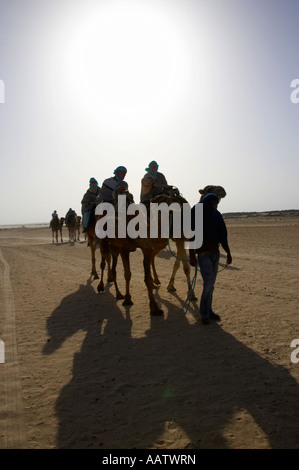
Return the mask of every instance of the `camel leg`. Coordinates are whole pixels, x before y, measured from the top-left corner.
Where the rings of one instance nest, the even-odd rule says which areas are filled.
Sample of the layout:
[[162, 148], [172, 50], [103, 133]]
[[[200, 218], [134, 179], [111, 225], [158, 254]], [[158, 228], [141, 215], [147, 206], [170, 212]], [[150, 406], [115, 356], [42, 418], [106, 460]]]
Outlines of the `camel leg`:
[[173, 292], [177, 290], [174, 285], [175, 277], [180, 265], [180, 262], [182, 262], [185, 275], [187, 280], [188, 290], [188, 299], [191, 295], [191, 300], [198, 300], [191, 288], [190, 271], [190, 266], [188, 261], [187, 254], [184, 247], [184, 242], [181, 240], [176, 240], [177, 252], [176, 258], [174, 264], [172, 274], [169, 282], [167, 288], [168, 292]]
[[187, 280], [188, 290], [188, 298], [191, 300], [197, 300], [197, 298], [193, 291], [191, 287], [190, 270], [190, 266], [188, 260], [186, 251], [184, 247], [184, 242], [181, 240], [177, 240], [176, 244], [177, 246], [177, 258], [182, 261], [183, 267], [184, 272]]
[[151, 264], [153, 276], [153, 282], [155, 286], [160, 286], [161, 284], [160, 280], [159, 280], [157, 272], [155, 266], [155, 258], [157, 254], [162, 250], [158, 249], [153, 249], [151, 257]]
[[124, 270], [124, 275], [126, 283], [126, 291], [124, 300], [123, 304], [124, 306], [133, 305], [129, 288], [130, 288], [131, 273], [130, 266], [129, 254], [129, 250], [125, 249], [121, 249], [120, 252], [122, 258]]
[[188, 267], [189, 269], [189, 273], [190, 273], [190, 269], [189, 264], [187, 261], [187, 255], [184, 246], [184, 241], [183, 241], [179, 239], [175, 239], [176, 247], [177, 251], [172, 273], [170, 280], [168, 284], [167, 289], [170, 293], [176, 291], [174, 284], [176, 274], [180, 266], [181, 261], [187, 263], [186, 268], [185, 266], [184, 271], [187, 277], [187, 283], [189, 279], [188, 287], [190, 284], [190, 274], [188, 278]]
[[116, 268], [118, 256], [119, 253], [117, 248], [112, 247], [109, 249], [109, 253], [107, 255], [107, 261], [108, 271], [107, 278], [107, 282], [110, 283], [114, 282], [115, 278], [116, 270], [114, 275], [113, 271], [112, 273], [111, 262], [111, 257], [112, 259], [112, 263], [114, 263], [114, 257], [116, 257], [115, 271], [116, 269]]
[[56, 243], [58, 243], [58, 231], [55, 232], [56, 236]]
[[118, 259], [119, 252], [117, 248], [113, 247], [111, 247], [112, 257], [112, 261], [111, 276], [113, 280], [116, 292], [116, 299], [119, 300], [126, 298], [120, 293], [117, 282], [117, 277], [116, 270]]
[[178, 257], [182, 259], [183, 267], [184, 272], [187, 280], [188, 288], [188, 299], [193, 300], [197, 300], [197, 297], [192, 289], [191, 281], [190, 276], [190, 265], [188, 260], [187, 259], [187, 254], [185, 250], [183, 242], [181, 244], [180, 242], [180, 247], [178, 250]]
[[147, 287], [149, 299], [150, 307], [150, 314], [153, 315], [163, 315], [163, 310], [159, 309], [159, 308], [153, 294], [153, 279], [151, 275], [151, 270], [152, 250], [143, 250], [143, 254], [144, 274], [144, 281]]
[[100, 265], [101, 273], [100, 282], [97, 288], [98, 292], [100, 293], [104, 292], [105, 288], [104, 287], [104, 281], [103, 281], [105, 265], [106, 263], [105, 254], [103, 253], [101, 253], [101, 261]]
[[175, 277], [180, 265], [180, 260], [178, 259], [176, 259], [173, 266], [173, 269], [171, 277], [167, 287], [167, 290], [170, 292], [175, 292], [176, 290], [174, 283]]
[[94, 277], [94, 279], [99, 279], [99, 277], [96, 268], [96, 259], [95, 257], [96, 245], [93, 244], [93, 239], [92, 237], [88, 237], [89, 244], [88, 242], [91, 252], [91, 256], [92, 266], [91, 275], [95, 276]]

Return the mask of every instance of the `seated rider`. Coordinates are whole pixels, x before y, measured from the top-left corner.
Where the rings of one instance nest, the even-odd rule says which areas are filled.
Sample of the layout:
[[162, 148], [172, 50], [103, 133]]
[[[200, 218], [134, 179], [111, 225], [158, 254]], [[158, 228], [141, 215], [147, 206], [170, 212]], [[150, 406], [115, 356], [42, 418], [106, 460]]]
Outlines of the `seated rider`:
[[156, 196], [165, 192], [165, 189], [170, 188], [164, 175], [158, 171], [159, 166], [156, 161], [152, 161], [146, 169], [146, 173], [147, 172], [141, 181], [141, 187], [140, 202], [143, 203], [149, 202], [151, 198]]
[[107, 202], [114, 203], [118, 195], [124, 194], [128, 193], [128, 183], [124, 181], [125, 175], [126, 177], [127, 169], [123, 166], [118, 166], [114, 171], [114, 176], [109, 178], [105, 179], [102, 185], [100, 193], [100, 197], [102, 202]]
[[56, 210], [54, 210], [54, 212], [52, 214], [52, 219], [50, 221], [49, 227], [51, 227], [53, 222], [54, 221], [52, 220], [57, 218], [58, 220], [58, 214]]
[[86, 232], [90, 221], [91, 216], [94, 211], [96, 206], [99, 202], [100, 189], [98, 183], [96, 179], [92, 177], [89, 181], [89, 187], [83, 197], [81, 202], [82, 224], [83, 228], [83, 232]]

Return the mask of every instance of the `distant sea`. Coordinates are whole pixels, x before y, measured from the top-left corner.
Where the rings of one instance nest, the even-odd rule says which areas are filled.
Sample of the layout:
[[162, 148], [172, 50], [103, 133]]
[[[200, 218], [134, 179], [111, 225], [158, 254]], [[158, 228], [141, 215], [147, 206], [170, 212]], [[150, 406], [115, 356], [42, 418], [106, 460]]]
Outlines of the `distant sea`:
[[28, 224], [20, 224], [4, 225], [0, 225], [0, 230], [12, 229], [29, 228], [40, 228], [49, 227], [49, 223], [32, 223]]

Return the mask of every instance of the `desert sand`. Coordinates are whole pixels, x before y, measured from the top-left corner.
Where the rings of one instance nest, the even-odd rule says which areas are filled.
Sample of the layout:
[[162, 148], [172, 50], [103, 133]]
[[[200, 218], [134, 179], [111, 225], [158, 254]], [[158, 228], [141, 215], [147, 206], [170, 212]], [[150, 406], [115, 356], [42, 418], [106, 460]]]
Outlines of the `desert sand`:
[[[182, 267], [177, 273], [175, 293], [169, 293], [166, 287], [171, 274], [174, 258], [167, 248], [157, 258], [157, 268], [162, 285], [154, 292], [164, 312], [163, 317], [150, 317], [147, 293], [143, 280], [142, 252], [138, 250], [131, 255], [132, 280], [131, 288], [134, 305], [130, 308], [115, 300], [114, 285], [107, 283], [104, 294], [97, 293], [98, 281], [90, 276], [91, 267], [90, 250], [82, 235], [80, 241], [69, 243], [67, 229], [63, 229], [64, 242], [53, 243], [49, 227], [0, 229], [0, 337], [5, 347], [5, 363], [0, 363], [0, 449], [7, 449], [256, 449], [299, 449], [299, 363], [291, 361], [291, 342], [299, 337], [298, 302], [298, 251], [299, 217], [257, 216], [226, 219], [233, 260], [232, 265], [224, 269], [225, 257], [223, 251], [214, 296], [214, 310], [221, 315], [221, 322], [204, 325], [199, 321], [198, 309], [199, 301], [191, 301], [187, 312], [182, 310], [187, 294], [187, 286]], [[123, 269], [120, 261], [118, 267], [119, 287], [124, 290]], [[199, 274], [194, 289], [199, 299], [201, 291], [201, 278]], [[100, 254], [97, 250], [97, 266], [99, 270]]]

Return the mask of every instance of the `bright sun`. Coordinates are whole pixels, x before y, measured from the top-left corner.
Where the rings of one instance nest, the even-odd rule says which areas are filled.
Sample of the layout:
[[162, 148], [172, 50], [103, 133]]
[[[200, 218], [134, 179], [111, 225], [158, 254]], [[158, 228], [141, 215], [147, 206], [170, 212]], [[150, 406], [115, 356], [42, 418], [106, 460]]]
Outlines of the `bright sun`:
[[145, 3], [140, 5], [136, 2], [113, 2], [95, 9], [92, 13], [78, 18], [69, 37], [67, 56], [65, 63], [65, 78], [68, 83], [68, 92], [88, 117], [102, 121], [106, 125], [112, 122], [114, 126], [133, 126], [162, 118], [170, 114], [181, 98], [187, 85], [188, 69], [188, 54], [182, 33], [167, 15], [163, 16], [161, 9], [155, 10]]

